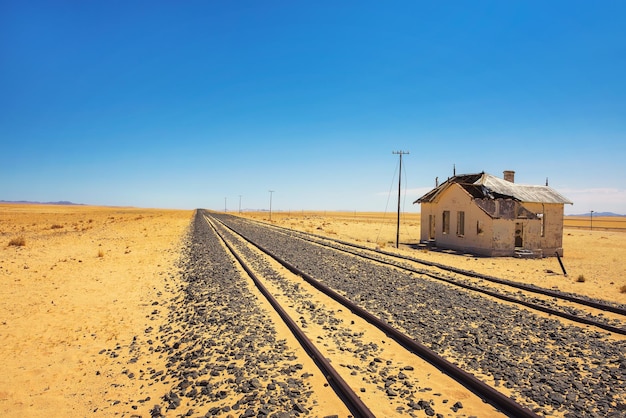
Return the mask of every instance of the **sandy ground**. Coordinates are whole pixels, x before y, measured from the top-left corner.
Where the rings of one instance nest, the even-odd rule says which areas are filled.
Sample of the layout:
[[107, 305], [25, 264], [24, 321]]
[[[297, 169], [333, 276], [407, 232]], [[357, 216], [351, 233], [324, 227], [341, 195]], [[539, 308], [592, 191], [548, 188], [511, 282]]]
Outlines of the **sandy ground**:
[[[19, 417], [78, 416], [131, 416], [135, 407], [143, 410], [170, 389], [166, 383], [145, 385], [145, 381], [129, 378], [124, 366], [133, 355], [132, 339], [166, 320], [167, 312], [159, 303], [169, 299], [179, 284], [175, 266], [182, 238], [189, 226], [193, 211], [78, 206], [6, 205], [0, 205], [0, 352], [3, 363], [0, 379], [0, 416]], [[626, 248], [626, 232], [566, 229], [564, 239], [566, 278], [562, 273], [556, 259], [528, 260], [509, 258], [490, 259], [420, 251], [405, 247], [400, 250], [426, 259], [503, 277], [626, 304], [626, 294], [619, 291], [626, 283], [626, 264], [623, 260]], [[395, 239], [395, 219], [391, 215], [351, 213], [273, 213], [273, 223], [393, 250]], [[419, 217], [414, 214], [403, 219], [400, 240], [407, 245], [419, 241]], [[136, 367], [162, 367], [163, 359], [155, 355]], [[24, 246], [8, 244], [23, 237]], [[247, 215], [268, 219], [268, 213]], [[135, 404], [140, 397], [146, 405]]]
[[[0, 377], [0, 416], [12, 417], [87, 416], [95, 411], [102, 415], [113, 415], [117, 410], [132, 411], [126, 400], [162, 396], [168, 388], [141, 388], [141, 383], [122, 374], [123, 357], [132, 355], [129, 343], [167, 312], [152, 314], [158, 307], [153, 302], [166, 299], [168, 281], [172, 279], [180, 241], [190, 222], [192, 212], [122, 208], [106, 208], [70, 206], [1, 205], [0, 211], [0, 357], [4, 360]], [[24, 237], [25, 246], [7, 245], [15, 237]], [[117, 349], [120, 357], [109, 355]]]

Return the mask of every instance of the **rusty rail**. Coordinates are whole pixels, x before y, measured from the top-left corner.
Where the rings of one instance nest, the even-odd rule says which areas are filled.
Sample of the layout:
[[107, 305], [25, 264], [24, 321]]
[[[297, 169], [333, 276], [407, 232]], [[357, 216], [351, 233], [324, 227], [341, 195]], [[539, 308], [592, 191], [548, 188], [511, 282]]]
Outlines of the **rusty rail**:
[[333, 290], [327, 287], [311, 276], [274, 254], [270, 251], [249, 239], [239, 232], [217, 219], [212, 217], [225, 227], [272, 258], [293, 273], [301, 277], [314, 287], [343, 305], [359, 316], [378, 328], [407, 349], [433, 365], [482, 398], [486, 402], [499, 409], [511, 417], [532, 418], [539, 418], [536, 414], [513, 400], [442, 357], [424, 345], [414, 340]]
[[210, 221], [204, 217], [207, 222], [253, 281], [257, 287], [280, 316], [314, 362], [319, 367], [331, 386], [353, 414], [355, 417], [374, 418], [375, 416], [323, 355], [289, 315], [263, 284], [231, 245]]
[[[571, 302], [608, 312], [626, 316], [626, 309], [616, 306], [609, 305], [605, 303], [584, 299], [576, 296], [561, 293], [548, 289], [517, 282], [454, 267], [409, 256], [382, 250], [377, 250], [364, 246], [315, 234], [297, 231], [274, 225], [270, 226], [286, 232], [299, 234], [302, 239], [337, 250], [342, 251], [368, 259], [400, 268], [417, 273], [425, 273], [422, 271], [393, 263], [363, 254], [331, 246], [327, 244], [304, 237], [305, 236], [311, 236], [320, 239], [334, 242], [346, 246], [416, 263], [431, 267], [435, 267], [447, 271], [458, 274], [481, 279], [495, 283], [505, 285], [522, 290]], [[584, 321], [585, 324], [602, 327], [605, 325], [595, 322], [591, 323]], [[608, 329], [612, 332], [625, 333], [623, 329], [612, 327], [616, 330]], [[441, 278], [441, 276], [433, 275], [432, 278]], [[449, 281], [453, 284], [459, 285], [458, 282]], [[252, 221], [268, 226], [269, 225], [256, 221]], [[479, 290], [475, 288], [467, 287], [475, 290]]]

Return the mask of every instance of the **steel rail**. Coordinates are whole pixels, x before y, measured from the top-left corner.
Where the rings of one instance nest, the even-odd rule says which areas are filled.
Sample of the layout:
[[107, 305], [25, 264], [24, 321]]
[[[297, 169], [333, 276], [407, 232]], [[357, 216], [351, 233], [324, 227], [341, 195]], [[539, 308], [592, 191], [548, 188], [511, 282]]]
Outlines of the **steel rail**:
[[439, 355], [429, 348], [399, 331], [366, 310], [355, 304], [347, 298], [324, 285], [314, 278], [250, 239], [215, 217], [210, 217], [234, 233], [275, 260], [291, 272], [301, 277], [314, 287], [351, 310], [352, 312], [378, 328], [407, 349], [439, 369], [477, 395], [483, 398], [483, 400], [511, 417], [532, 418], [538, 418], [539, 416], [527, 408], [523, 407], [513, 400]]
[[591, 307], [597, 309], [626, 316], [626, 309], [591, 300], [588, 300], [571, 295], [569, 295], [536, 286], [531, 286], [521, 283], [475, 272], [470, 270], [466, 270], [434, 262], [424, 260], [402, 254], [398, 254], [386, 251], [373, 249], [363, 246], [314, 234], [309, 234], [316, 237], [336, 242], [340, 244], [373, 252], [396, 258], [398, 258], [455, 273], [470, 277], [477, 278], [496, 283], [509, 286], [530, 292], [544, 295]]
[[300, 328], [297, 324], [282, 307], [279, 303], [248, 266], [246, 262], [242, 259], [234, 248], [205, 216], [205, 220], [218, 236], [241, 266], [253, 281], [255, 285], [276, 311], [314, 362], [320, 369], [332, 387], [348, 408], [356, 417], [374, 418], [375, 416], [348, 384]]
[[[535, 303], [522, 300], [493, 291], [476, 287], [472, 285], [464, 283], [427, 271], [397, 264], [364, 254], [331, 246], [327, 246], [330, 248], [367, 259], [415, 273], [426, 275], [434, 279], [442, 281], [452, 285], [480, 293], [508, 302], [521, 305], [529, 308], [585, 325], [589, 325], [617, 334], [626, 335], [626, 329], [597, 321]], [[321, 245], [325, 245], [316, 241], [309, 241]]]
[[617, 334], [626, 335], [626, 329], [617, 327], [539, 305], [517, 299], [511, 297], [458, 282], [430, 272], [412, 268], [342, 248], [335, 247], [331, 245], [308, 238], [307, 235], [323, 240], [334, 242], [342, 245], [413, 262], [466, 276], [480, 279], [534, 293], [559, 299], [604, 311], [626, 316], [626, 309], [553, 291], [548, 289], [523, 284], [475, 272], [424, 260], [409, 256], [386, 251], [373, 249], [360, 245], [319, 235], [297, 231], [275, 225], [271, 226], [299, 236], [301, 239], [361, 257], [417, 273], [427, 275], [435, 279], [482, 293], [511, 302], [516, 303], [560, 317], [587, 325], [595, 326]]
[[[618, 314], [626, 316], [626, 308], [623, 308], [592, 300], [589, 300], [536, 286], [530, 285], [479, 273], [470, 270], [466, 270], [401, 254], [394, 253], [387, 251], [374, 249], [361, 245], [316, 234], [296, 230], [276, 225], [272, 225], [252, 219], [246, 219], [252, 222], [266, 226], [284, 230], [285, 232], [294, 233], [299, 235], [310, 236], [324, 240], [334, 242], [339, 244], [405, 260], [467, 276], [482, 279], [496, 283], [506, 285], [530, 292], [565, 300], [587, 306], [604, 311]], [[301, 238], [309, 241], [335, 248], [323, 243], [315, 241], [309, 238]]]

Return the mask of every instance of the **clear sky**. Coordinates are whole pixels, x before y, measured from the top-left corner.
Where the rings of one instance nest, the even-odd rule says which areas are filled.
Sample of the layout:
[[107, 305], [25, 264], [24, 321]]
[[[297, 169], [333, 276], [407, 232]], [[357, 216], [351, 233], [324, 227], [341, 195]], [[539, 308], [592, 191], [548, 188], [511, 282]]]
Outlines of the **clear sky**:
[[515, 170], [518, 184], [549, 184], [575, 203], [564, 208], [568, 214], [596, 211], [626, 212], [626, 2], [622, 1], [297, 1], [0, 1], [0, 200], [69, 201], [90, 204], [172, 208], [238, 209], [241, 195], [242, 209], [268, 209], [271, 189], [273, 210], [326, 210], [395, 211], [399, 150], [411, 152], [403, 157], [403, 211], [419, 212], [411, 202], [456, 170], [457, 174], [483, 171], [500, 176], [505, 169]]

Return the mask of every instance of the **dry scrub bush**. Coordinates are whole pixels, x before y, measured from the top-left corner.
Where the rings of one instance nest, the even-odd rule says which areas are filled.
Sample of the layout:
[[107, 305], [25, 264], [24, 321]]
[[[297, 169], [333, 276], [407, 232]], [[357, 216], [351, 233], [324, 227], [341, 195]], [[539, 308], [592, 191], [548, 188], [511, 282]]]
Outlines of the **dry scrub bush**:
[[54, 224], [49, 228], [52, 229], [59, 229], [63, 228], [63, 225], [58, 224]]
[[18, 237], [17, 237], [10, 240], [8, 244], [10, 246], [25, 246], [25, 238], [22, 236]]
[[620, 288], [620, 293], [626, 293], [626, 285], [622, 285]]
[[584, 275], [581, 274], [577, 277], [576, 282], [582, 283], [586, 281], [586, 277], [585, 279]]
[[98, 257], [100, 258], [104, 257], [104, 251], [100, 249], [98, 252]]

